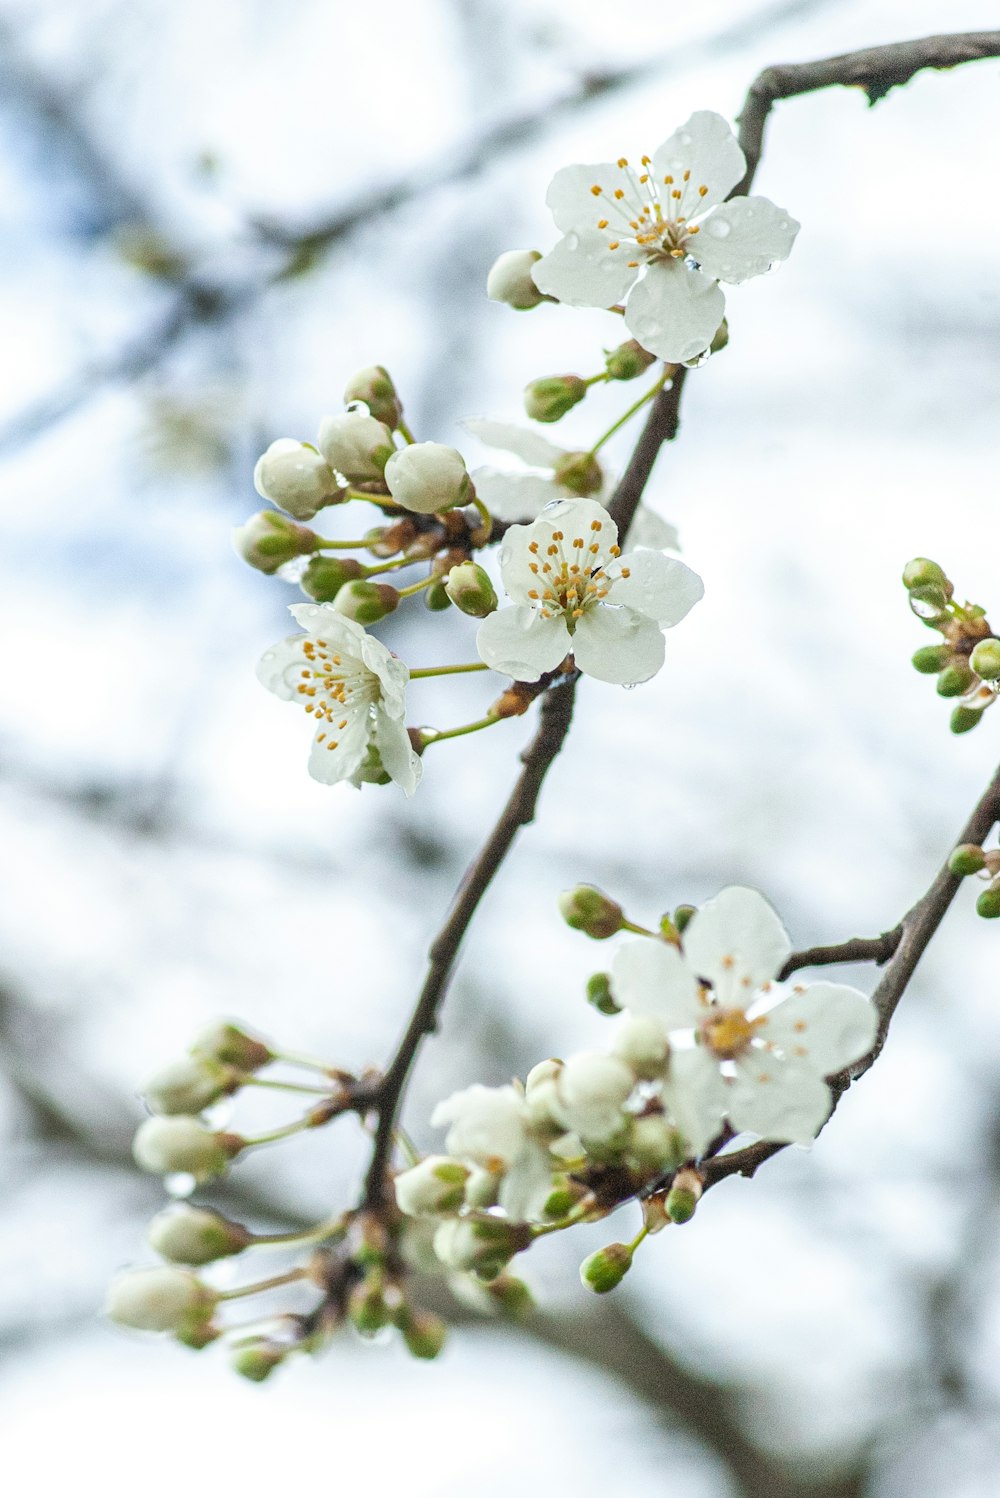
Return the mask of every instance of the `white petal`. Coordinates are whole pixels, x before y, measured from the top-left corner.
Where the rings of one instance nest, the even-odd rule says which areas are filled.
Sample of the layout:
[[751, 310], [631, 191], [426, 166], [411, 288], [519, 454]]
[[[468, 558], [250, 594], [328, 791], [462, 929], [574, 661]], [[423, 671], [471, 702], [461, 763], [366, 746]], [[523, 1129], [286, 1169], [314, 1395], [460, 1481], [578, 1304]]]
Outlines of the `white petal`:
[[[680, 550], [679, 536], [675, 527], [645, 505], [640, 504], [624, 539], [633, 546], [657, 550]], [[608, 494], [608, 498], [613, 490], [613, 485]]]
[[264, 652], [257, 664], [256, 675], [261, 684], [284, 701], [295, 700], [302, 673], [307, 664], [302, 648], [304, 636], [299, 634], [279, 642]]
[[615, 955], [612, 967], [612, 989], [616, 1002], [633, 1013], [651, 1015], [661, 1020], [669, 1031], [693, 1029], [706, 1012], [699, 1000], [699, 988], [694, 975], [675, 946], [657, 939], [643, 938], [623, 945]]
[[431, 1122], [434, 1127], [451, 1124], [445, 1144], [449, 1154], [491, 1167], [498, 1160], [509, 1164], [516, 1159], [524, 1147], [526, 1136], [524, 1099], [513, 1086], [491, 1087], [474, 1084], [441, 1100], [432, 1113]]
[[651, 679], [661, 668], [665, 657], [665, 645], [659, 623], [629, 608], [614, 608], [598, 605], [589, 609], [577, 622], [571, 645], [577, 665], [582, 671], [598, 680], [617, 685], [631, 685]]
[[812, 1141], [828, 1115], [831, 1101], [829, 1088], [818, 1074], [805, 1064], [785, 1061], [764, 1051], [755, 1048], [735, 1062], [736, 1077], [730, 1089], [728, 1115], [733, 1127], [739, 1132], [748, 1131], [767, 1139], [807, 1144]]
[[609, 196], [618, 184], [619, 170], [615, 164], [607, 162], [567, 166], [559, 170], [552, 179], [546, 194], [546, 203], [558, 228], [564, 233], [595, 228], [599, 219], [607, 216], [608, 208], [592, 191], [593, 186], [600, 185]]
[[643, 278], [634, 288], [626, 304], [625, 322], [630, 332], [646, 349], [667, 361], [676, 363], [694, 360], [708, 348], [724, 316], [725, 298], [717, 283], [709, 277], [677, 260], [649, 264]]
[[704, 595], [704, 585], [700, 576], [683, 563], [653, 550], [638, 550], [622, 557], [621, 565], [630, 575], [615, 580], [609, 594], [609, 603], [625, 605], [657, 621], [663, 627], [674, 627]]
[[[553, 543], [555, 531], [563, 531], [563, 537], [559, 543], [564, 554], [574, 560], [578, 549], [572, 545], [574, 539], [582, 539], [587, 545], [587, 566], [591, 569], [607, 564], [611, 559], [611, 549], [617, 542], [617, 527], [605, 509], [594, 500], [573, 498], [555, 500], [547, 506], [539, 519], [530, 525], [514, 525], [506, 532], [500, 554], [500, 569], [506, 592], [517, 603], [530, 603], [530, 594], [542, 586], [538, 571], [539, 564], [545, 564], [547, 548]], [[598, 549], [593, 553], [588, 548], [596, 542]]]
[[475, 469], [471, 475], [478, 496], [496, 518], [508, 521], [529, 521], [537, 517], [543, 508], [561, 493], [550, 477], [520, 472], [504, 471], [488, 467]]
[[774, 978], [792, 949], [790, 939], [775, 910], [758, 891], [733, 885], [725, 889], [701, 907], [685, 929], [683, 936], [684, 956], [691, 971], [712, 983], [721, 1002], [725, 1004], [737, 999], [748, 1002], [753, 991]]
[[534, 1141], [529, 1141], [513, 1163], [501, 1182], [498, 1199], [500, 1205], [511, 1219], [518, 1221], [538, 1220], [542, 1217], [545, 1205], [552, 1191], [553, 1161], [548, 1151]]
[[[697, 111], [653, 154], [653, 165], [656, 181], [662, 192], [663, 176], [673, 175], [677, 187], [685, 193], [678, 208], [690, 219], [700, 205], [704, 209], [722, 201], [743, 176], [746, 168], [746, 161], [729, 124], [722, 116], [710, 111]], [[706, 194], [698, 193], [701, 186], [709, 188]], [[684, 182], [684, 171], [690, 171], [688, 182]]]
[[727, 1109], [728, 1087], [715, 1058], [700, 1045], [688, 1050], [674, 1050], [671, 1054], [667, 1075], [662, 1088], [664, 1102], [671, 1116], [687, 1139], [693, 1154], [699, 1155], [719, 1131]]
[[690, 252], [708, 274], [730, 284], [737, 284], [766, 272], [771, 265], [788, 257], [800, 226], [797, 222], [764, 197], [741, 197], [719, 205], [699, 225], [699, 233], [689, 245]]
[[405, 724], [400, 719], [390, 716], [380, 704], [375, 707], [374, 740], [384, 767], [394, 782], [402, 788], [407, 796], [412, 795], [421, 778], [423, 766], [420, 758], [413, 749]]
[[502, 608], [482, 621], [477, 636], [477, 649], [482, 660], [493, 669], [516, 680], [530, 682], [538, 680], [545, 672], [554, 670], [571, 650], [573, 643], [562, 617], [543, 618], [535, 609], [524, 606]]
[[539, 433], [518, 424], [504, 422], [487, 418], [466, 418], [459, 424], [485, 444], [512, 453], [533, 467], [554, 468], [565, 454], [564, 450]]
[[784, 987], [782, 1000], [760, 1020], [758, 1033], [760, 1038], [777, 1046], [786, 1056], [805, 1060], [816, 1073], [822, 1076], [833, 1074], [864, 1056], [874, 1043], [878, 1024], [877, 1012], [868, 997], [852, 987], [821, 981], [804, 988]]
[[360, 766], [366, 754], [371, 727], [367, 705], [352, 710], [345, 708], [344, 728], [324, 722], [314, 739], [308, 762], [309, 775], [323, 784], [333, 784], [350, 778]]
[[608, 308], [622, 299], [639, 272], [628, 264], [629, 257], [635, 259], [635, 247], [622, 244], [618, 250], [610, 250], [606, 238], [598, 232], [579, 234], [574, 231], [568, 234], [534, 266], [533, 277], [538, 289], [570, 306]]

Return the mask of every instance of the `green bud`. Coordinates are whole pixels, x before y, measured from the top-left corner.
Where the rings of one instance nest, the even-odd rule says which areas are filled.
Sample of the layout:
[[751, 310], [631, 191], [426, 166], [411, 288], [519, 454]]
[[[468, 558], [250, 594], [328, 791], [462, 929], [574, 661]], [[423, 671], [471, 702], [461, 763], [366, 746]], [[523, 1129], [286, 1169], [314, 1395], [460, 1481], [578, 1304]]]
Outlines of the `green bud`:
[[947, 619], [947, 610], [948, 596], [944, 590], [936, 586], [928, 585], [911, 589], [909, 599], [911, 608], [915, 615], [930, 627], [939, 627], [942, 620]]
[[614, 998], [611, 987], [610, 974], [600, 972], [592, 975], [587, 981], [586, 990], [587, 1001], [600, 1013], [608, 1016], [620, 1013], [621, 1009]]
[[956, 847], [950, 856], [948, 862], [949, 871], [957, 877], [962, 878], [975, 874], [985, 867], [986, 862], [983, 850], [980, 846], [966, 843]]
[[666, 1199], [665, 1206], [667, 1214], [675, 1224], [685, 1223], [693, 1217], [703, 1190], [703, 1182], [695, 1170], [683, 1169], [677, 1173]]
[[617, 1287], [632, 1265], [633, 1249], [624, 1243], [613, 1243], [589, 1255], [580, 1266], [580, 1278], [585, 1287], [598, 1294], [607, 1293]]
[[980, 641], [973, 650], [970, 659], [970, 665], [973, 671], [980, 677], [986, 680], [995, 680], [1000, 677], [1000, 639], [990, 637]]
[[524, 403], [526, 412], [529, 417], [540, 422], [551, 423], [558, 421], [571, 409], [586, 397], [587, 383], [575, 374], [540, 378], [530, 383], [524, 390]]
[[656, 361], [656, 357], [643, 347], [635, 340], [631, 339], [611, 350], [605, 352], [605, 367], [609, 378], [618, 381], [628, 381], [638, 377]]
[[150, 1117], [138, 1127], [133, 1143], [134, 1158], [141, 1168], [152, 1173], [168, 1175], [178, 1173], [191, 1174], [201, 1183], [223, 1173], [230, 1161], [244, 1146], [239, 1136], [210, 1131], [198, 1118], [180, 1115], [168, 1117]]
[[398, 428], [402, 415], [402, 406], [391, 377], [383, 366], [370, 366], [361, 370], [354, 375], [345, 387], [344, 400], [347, 405], [357, 401], [364, 402], [374, 418], [393, 431]]
[[983, 711], [963, 706], [957, 706], [952, 713], [950, 721], [950, 731], [955, 734], [963, 734], [976, 727], [980, 721]]
[[685, 1141], [677, 1128], [669, 1122], [663, 1114], [649, 1114], [635, 1120], [628, 1140], [628, 1156], [642, 1169], [665, 1171], [676, 1168], [687, 1155]]
[[902, 574], [903, 585], [908, 591], [929, 586], [934, 586], [944, 589], [949, 582], [942, 568], [938, 564], [927, 558], [917, 557], [907, 563]]
[[530, 1230], [523, 1224], [510, 1223], [502, 1219], [478, 1220], [466, 1218], [453, 1218], [444, 1221], [437, 1228], [434, 1239], [434, 1250], [439, 1260], [450, 1268], [474, 1274], [484, 1281], [494, 1280], [506, 1267], [512, 1257], [528, 1245], [531, 1238]]
[[431, 611], [437, 612], [446, 610], [451, 607], [452, 601], [448, 593], [444, 578], [438, 576], [423, 592], [424, 605]]
[[558, 899], [558, 907], [563, 918], [570, 927], [582, 931], [593, 939], [607, 939], [622, 929], [624, 914], [621, 907], [596, 887], [580, 885], [572, 889], [562, 892]]
[[912, 665], [919, 672], [923, 674], [936, 674], [946, 667], [952, 658], [952, 651], [950, 646], [946, 645], [928, 646], [919, 648], [912, 656]]
[[388, 585], [380, 584], [365, 580], [356, 580], [345, 583], [337, 592], [333, 600], [333, 606], [341, 614], [364, 626], [378, 622], [396, 609], [400, 596], [397, 590]]
[[697, 907], [689, 904], [682, 904], [675, 909], [673, 917], [673, 923], [678, 933], [682, 934], [692, 919], [697, 913]]
[[399, 1323], [404, 1342], [412, 1356], [430, 1361], [437, 1357], [444, 1347], [447, 1336], [447, 1326], [441, 1318], [433, 1313], [421, 1310], [409, 1310]]
[[554, 482], [579, 497], [586, 497], [597, 494], [602, 488], [604, 477], [600, 464], [591, 452], [583, 451], [566, 453], [560, 460], [553, 471]]
[[272, 1051], [264, 1041], [230, 1022], [217, 1021], [199, 1034], [191, 1048], [192, 1054], [206, 1056], [244, 1072], [254, 1072], [275, 1059]]
[[339, 591], [346, 583], [365, 578], [365, 567], [359, 562], [350, 558], [340, 558], [318, 553], [310, 558], [299, 581], [302, 592], [319, 603], [333, 601]]
[[237, 554], [252, 567], [269, 575], [273, 574], [283, 565], [297, 556], [315, 552], [318, 539], [313, 531], [296, 523], [287, 516], [277, 511], [262, 511], [252, 517], [243, 525], [233, 530], [233, 543]]
[[264, 1338], [240, 1345], [235, 1351], [232, 1361], [233, 1370], [243, 1377], [255, 1383], [264, 1382], [270, 1375], [285, 1359], [291, 1349]]
[[147, 1232], [148, 1241], [154, 1250], [170, 1262], [191, 1265], [201, 1265], [240, 1253], [255, 1240], [247, 1229], [212, 1210], [179, 1203], [157, 1213], [150, 1222]]
[[444, 581], [445, 590], [449, 598], [462, 613], [477, 618], [485, 618], [496, 610], [498, 603], [497, 595], [490, 578], [484, 569], [475, 562], [467, 561], [451, 568]]
[[524, 1318], [534, 1307], [534, 1298], [527, 1284], [518, 1277], [507, 1274], [502, 1274], [485, 1287], [487, 1292], [496, 1303], [502, 1313], [516, 1319]]
[[179, 1343], [193, 1350], [201, 1350], [218, 1340], [222, 1335], [222, 1329], [211, 1322], [195, 1321], [180, 1328], [174, 1335], [174, 1339]]
[[937, 679], [937, 693], [943, 697], [954, 697], [963, 695], [975, 684], [976, 678], [974, 673], [967, 666], [952, 664], [941, 671]]
[[992, 919], [1000, 917], [1000, 878], [992, 882], [978, 897], [976, 903], [976, 911], [981, 917]]
[[152, 1112], [161, 1115], [195, 1115], [224, 1096], [237, 1090], [242, 1080], [242, 1073], [206, 1056], [192, 1056], [184, 1058], [161, 1069], [142, 1089], [142, 1094]]
[[392, 1318], [383, 1294], [382, 1277], [378, 1274], [353, 1287], [347, 1299], [347, 1317], [362, 1336], [372, 1336], [391, 1323]]
[[555, 1220], [566, 1216], [578, 1202], [586, 1189], [566, 1176], [554, 1178], [558, 1181], [545, 1203], [543, 1209], [544, 1217]]

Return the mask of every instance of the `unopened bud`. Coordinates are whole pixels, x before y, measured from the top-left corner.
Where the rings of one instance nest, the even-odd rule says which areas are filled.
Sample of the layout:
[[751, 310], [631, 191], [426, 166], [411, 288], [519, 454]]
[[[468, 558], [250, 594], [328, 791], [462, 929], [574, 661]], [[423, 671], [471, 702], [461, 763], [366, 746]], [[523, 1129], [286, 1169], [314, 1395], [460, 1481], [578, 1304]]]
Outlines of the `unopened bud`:
[[318, 446], [331, 467], [350, 481], [365, 482], [381, 479], [387, 462], [395, 450], [391, 432], [384, 423], [360, 411], [350, 411], [325, 418], [321, 424], [318, 437]]
[[232, 1361], [232, 1367], [239, 1375], [255, 1383], [264, 1382], [285, 1359], [291, 1350], [289, 1346], [278, 1343], [265, 1338], [261, 1338], [241, 1345], [235, 1349]]
[[503, 1273], [484, 1288], [503, 1314], [518, 1319], [522, 1318], [534, 1308], [534, 1298], [528, 1285], [518, 1277]]
[[530, 1230], [526, 1225], [509, 1223], [501, 1219], [484, 1220], [453, 1218], [442, 1222], [435, 1233], [434, 1250], [439, 1260], [450, 1268], [472, 1273], [485, 1282], [494, 1279], [504, 1270], [513, 1256], [530, 1242]]
[[488, 298], [520, 310], [530, 310], [548, 298], [537, 288], [532, 277], [532, 267], [542, 258], [540, 252], [533, 250], [511, 250], [500, 255], [488, 273], [486, 288]]
[[1000, 639], [990, 637], [980, 641], [973, 650], [970, 659], [970, 665], [973, 671], [980, 677], [986, 680], [995, 680], [1000, 677]]
[[298, 582], [304, 594], [318, 602], [331, 602], [346, 583], [365, 578], [364, 565], [352, 558], [340, 558], [317, 553], [311, 557]]
[[576, 375], [569, 374], [561, 376], [543, 377], [532, 382], [524, 388], [524, 404], [527, 415], [538, 422], [552, 423], [557, 421], [586, 397], [588, 387], [586, 382]]
[[603, 486], [604, 476], [600, 464], [591, 452], [583, 451], [566, 453], [558, 462], [553, 473], [554, 482], [578, 497], [587, 497], [598, 493]]
[[242, 1081], [242, 1073], [207, 1057], [192, 1056], [173, 1063], [159, 1071], [142, 1089], [142, 1095], [151, 1111], [161, 1115], [193, 1115], [237, 1089]]
[[386, 464], [385, 479], [393, 498], [406, 509], [414, 513], [429, 514], [450, 509], [470, 501], [473, 492], [471, 481], [461, 454], [454, 448], [434, 442], [412, 444], [394, 453]]
[[628, 1143], [628, 1154], [638, 1167], [662, 1172], [675, 1168], [687, 1157], [685, 1142], [679, 1130], [662, 1114], [648, 1114], [635, 1119]]
[[631, 1267], [633, 1259], [633, 1248], [623, 1243], [612, 1243], [588, 1256], [580, 1266], [580, 1275], [583, 1285], [598, 1294], [607, 1293], [617, 1287]]
[[666, 1200], [666, 1212], [674, 1224], [684, 1224], [693, 1217], [703, 1191], [703, 1182], [695, 1170], [685, 1169], [677, 1172]]
[[640, 1203], [643, 1215], [643, 1224], [648, 1234], [653, 1235], [661, 1231], [671, 1223], [666, 1211], [665, 1202], [665, 1193], [657, 1192], [642, 1199]]
[[452, 601], [448, 593], [444, 578], [436, 577], [423, 593], [424, 604], [426, 608], [434, 612], [441, 612], [451, 607]]
[[949, 871], [957, 877], [963, 878], [974, 874], [982, 870], [986, 865], [986, 859], [982, 847], [968, 843], [957, 846], [950, 856], [948, 862]]
[[656, 357], [635, 340], [631, 338], [614, 349], [606, 352], [605, 365], [609, 378], [618, 381], [629, 381], [639, 376], [656, 361]]
[[399, 1323], [404, 1342], [410, 1354], [420, 1359], [431, 1360], [437, 1357], [444, 1347], [447, 1337], [447, 1325], [441, 1318], [433, 1313], [421, 1310], [409, 1310]]
[[201, 1265], [240, 1253], [255, 1240], [247, 1229], [212, 1210], [185, 1204], [176, 1204], [157, 1213], [150, 1222], [146, 1235], [152, 1248], [164, 1258], [176, 1263], [191, 1265]]
[[456, 1210], [463, 1204], [466, 1183], [470, 1172], [460, 1161], [445, 1156], [433, 1155], [427, 1157], [412, 1168], [400, 1173], [395, 1179], [396, 1200], [402, 1211], [413, 1217], [444, 1215]]
[[250, 565], [268, 575], [275, 573], [281, 566], [298, 556], [315, 552], [318, 539], [313, 531], [296, 523], [278, 511], [262, 511], [250, 518], [244, 525], [235, 528], [232, 534], [234, 548], [239, 556]]
[[346, 495], [326, 460], [312, 445], [292, 439], [277, 439], [258, 460], [254, 470], [253, 481], [258, 494], [276, 504], [299, 520], [310, 520], [321, 508], [341, 502]]
[[529, 1121], [534, 1128], [555, 1130], [563, 1128], [559, 1116], [558, 1080], [563, 1069], [563, 1062], [553, 1058], [537, 1063], [529, 1072], [525, 1081], [525, 1104]]
[[663, 1076], [670, 1051], [670, 1045], [662, 1023], [652, 1015], [646, 1014], [627, 1015], [618, 1028], [614, 1043], [614, 1053], [641, 1079], [652, 1080]]
[[105, 1313], [112, 1321], [137, 1330], [178, 1333], [209, 1321], [218, 1299], [217, 1295], [188, 1271], [173, 1267], [158, 1267], [122, 1272], [111, 1282], [106, 1299]]
[[682, 934], [692, 919], [697, 913], [697, 907], [689, 904], [681, 904], [675, 910], [673, 916], [673, 923], [678, 933]]
[[558, 899], [558, 907], [564, 920], [571, 928], [582, 931], [593, 939], [602, 940], [611, 937], [622, 929], [624, 914], [622, 908], [596, 887], [580, 885], [561, 893]]
[[917, 586], [910, 590], [909, 599], [911, 609], [915, 615], [930, 628], [938, 628], [943, 620], [948, 618], [947, 610], [948, 596], [944, 590], [935, 585]]
[[371, 416], [394, 432], [402, 419], [402, 405], [391, 377], [383, 366], [369, 366], [357, 372], [348, 383], [344, 392], [345, 405], [359, 400], [367, 405]]
[[384, 1297], [381, 1275], [375, 1274], [352, 1288], [347, 1300], [347, 1316], [358, 1332], [365, 1336], [373, 1336], [389, 1324], [392, 1318]]
[[950, 720], [950, 729], [953, 734], [963, 734], [977, 727], [982, 717], [982, 710], [959, 705], [953, 710]]
[[262, 1039], [227, 1021], [216, 1021], [199, 1034], [191, 1048], [193, 1054], [209, 1057], [221, 1063], [234, 1067], [243, 1072], [255, 1072], [274, 1059], [274, 1052]]
[[489, 716], [504, 718], [523, 715], [528, 711], [535, 697], [525, 683], [513, 682], [489, 708]]
[[622, 1012], [612, 993], [610, 974], [603, 972], [592, 974], [587, 982], [586, 989], [587, 1001], [600, 1013], [604, 1015], [613, 1015]]
[[902, 575], [903, 586], [909, 591], [928, 586], [932, 586], [944, 589], [948, 584], [948, 580], [942, 568], [935, 562], [927, 558], [917, 557], [908, 562], [904, 568]]
[[978, 897], [976, 903], [976, 911], [982, 917], [989, 919], [1000, 917], [1000, 878], [992, 882]]
[[399, 592], [390, 585], [359, 579], [342, 584], [333, 599], [333, 606], [338, 613], [364, 626], [375, 623], [394, 611], [400, 600]]
[[951, 660], [952, 654], [951, 646], [946, 645], [921, 647], [912, 655], [912, 664], [917, 671], [923, 674], [936, 674], [945, 668]]
[[477, 618], [485, 618], [496, 610], [498, 601], [496, 592], [489, 576], [484, 569], [475, 562], [466, 561], [451, 568], [445, 580], [445, 589], [450, 599], [462, 613]]
[[243, 1144], [238, 1136], [212, 1132], [197, 1118], [180, 1115], [166, 1118], [155, 1117], [145, 1120], [137, 1130], [133, 1143], [133, 1154], [138, 1166], [151, 1173], [160, 1174], [187, 1173], [202, 1182], [222, 1173]]
[[464, 1191], [464, 1204], [475, 1210], [485, 1210], [497, 1204], [502, 1177], [482, 1167], [477, 1167], [469, 1172]]
[[975, 683], [976, 678], [974, 672], [966, 666], [954, 664], [946, 667], [939, 673], [937, 680], [937, 693], [943, 697], [953, 697], [960, 696], [967, 692]]

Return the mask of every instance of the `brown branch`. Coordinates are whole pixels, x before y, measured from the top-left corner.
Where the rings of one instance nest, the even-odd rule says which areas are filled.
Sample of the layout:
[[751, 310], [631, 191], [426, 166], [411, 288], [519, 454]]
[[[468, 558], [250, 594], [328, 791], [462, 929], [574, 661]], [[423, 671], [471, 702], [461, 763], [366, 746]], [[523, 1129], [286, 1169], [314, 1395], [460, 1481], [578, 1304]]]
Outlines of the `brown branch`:
[[779, 981], [783, 981], [803, 967], [824, 966], [845, 963], [872, 962], [883, 966], [896, 952], [903, 934], [903, 929], [901, 924], [875, 938], [853, 938], [835, 945], [817, 946], [792, 953], [778, 975]]

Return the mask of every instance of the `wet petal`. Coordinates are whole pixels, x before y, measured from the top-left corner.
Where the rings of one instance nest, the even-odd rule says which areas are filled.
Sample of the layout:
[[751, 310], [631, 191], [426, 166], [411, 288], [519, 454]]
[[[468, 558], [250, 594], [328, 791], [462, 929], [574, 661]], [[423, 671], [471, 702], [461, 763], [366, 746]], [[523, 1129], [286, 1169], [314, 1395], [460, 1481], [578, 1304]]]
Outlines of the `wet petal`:
[[829, 1088], [815, 1071], [803, 1063], [784, 1060], [754, 1047], [748, 1054], [735, 1062], [736, 1076], [731, 1088], [728, 1112], [731, 1125], [739, 1132], [748, 1131], [767, 1139], [806, 1144], [811, 1142], [829, 1114], [831, 1099]]
[[524, 606], [515, 606], [501, 609], [482, 621], [477, 636], [477, 648], [481, 658], [491, 668], [516, 680], [529, 682], [538, 680], [544, 673], [555, 669], [572, 648], [572, 641], [563, 619], [559, 617], [544, 618], [534, 609]]
[[578, 667], [587, 674], [601, 681], [621, 685], [638, 683], [648, 680], [660, 670], [665, 656], [665, 645], [659, 624], [632, 609], [599, 605], [590, 607], [577, 622], [571, 645]]
[[625, 322], [630, 332], [647, 349], [666, 361], [678, 363], [695, 359], [707, 350], [724, 316], [725, 298], [717, 283], [709, 277], [676, 259], [649, 264], [643, 278], [633, 289], [626, 304]]
[[533, 279], [540, 290], [570, 306], [607, 308], [620, 301], [633, 283], [638, 273], [637, 269], [628, 265], [628, 260], [635, 257], [635, 246], [622, 245], [618, 250], [611, 250], [605, 237], [597, 232], [580, 234], [574, 231], [568, 234], [533, 267]]
[[614, 580], [608, 599], [616, 605], [623, 604], [657, 621], [661, 627], [674, 627], [704, 595], [704, 585], [700, 576], [682, 562], [652, 550], [639, 550], [622, 557], [622, 568], [630, 574]]
[[758, 891], [732, 885], [701, 906], [684, 931], [683, 942], [685, 958], [692, 971], [711, 982], [723, 1004], [739, 1000], [748, 1003], [753, 991], [774, 979], [791, 950], [791, 943], [777, 912]]
[[671, 1116], [687, 1139], [693, 1154], [699, 1155], [719, 1131], [727, 1110], [729, 1089], [715, 1058], [700, 1045], [688, 1050], [674, 1050], [671, 1054], [667, 1075], [662, 1089], [664, 1102]]
[[776, 1006], [760, 1018], [758, 1032], [760, 1038], [775, 1045], [788, 1057], [804, 1060], [820, 1076], [832, 1075], [864, 1056], [874, 1044], [878, 1025], [877, 1012], [867, 996], [852, 987], [826, 982], [784, 988], [784, 996]]
[[325, 784], [332, 784], [351, 778], [360, 766], [366, 754], [371, 726], [367, 703], [357, 708], [344, 710], [344, 717], [331, 723], [323, 721], [314, 739], [308, 762], [308, 770], [312, 778]]
[[718, 206], [700, 223], [697, 238], [689, 244], [690, 252], [708, 274], [730, 284], [737, 284], [766, 272], [772, 264], [785, 260], [789, 255], [800, 225], [785, 212], [763, 197], [734, 199]]
[[669, 1031], [694, 1029], [706, 1012], [699, 999], [699, 988], [694, 975], [675, 946], [657, 939], [643, 938], [623, 945], [615, 955], [612, 967], [612, 991], [618, 1004], [634, 1013], [651, 1015], [661, 1020]]
[[[699, 203], [702, 210], [722, 201], [743, 176], [746, 168], [746, 160], [727, 120], [713, 111], [697, 111], [660, 146], [653, 156], [653, 169], [661, 192], [665, 175], [671, 175], [684, 196], [678, 208], [689, 219], [696, 213]], [[703, 194], [698, 190], [704, 186], [709, 190]], [[684, 182], [685, 171], [691, 174]]]
[[529, 521], [537, 517], [542, 509], [562, 492], [554, 484], [551, 478], [527, 473], [504, 471], [488, 467], [474, 469], [471, 475], [478, 496], [496, 518], [511, 521]]
[[565, 450], [550, 441], [541, 434], [521, 425], [485, 418], [466, 418], [459, 424], [486, 445], [512, 453], [533, 467], [554, 468], [565, 454]]
[[423, 766], [420, 758], [413, 749], [405, 724], [398, 718], [389, 716], [381, 705], [375, 707], [374, 739], [384, 767], [394, 782], [402, 788], [407, 796], [412, 795], [421, 778]]

